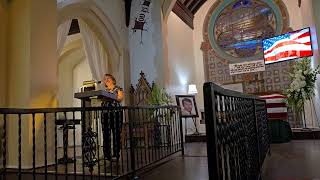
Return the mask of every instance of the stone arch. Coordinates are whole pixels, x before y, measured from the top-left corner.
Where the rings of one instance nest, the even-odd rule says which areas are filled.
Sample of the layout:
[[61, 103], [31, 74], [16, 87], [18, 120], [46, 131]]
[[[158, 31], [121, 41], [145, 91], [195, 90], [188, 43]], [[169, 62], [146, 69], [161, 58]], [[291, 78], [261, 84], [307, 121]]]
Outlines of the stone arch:
[[[119, 68], [117, 73], [117, 77], [118, 82], [121, 82], [120, 86], [124, 87], [124, 91], [128, 91], [130, 87], [130, 72], [129, 53], [126, 44], [122, 41], [119, 33], [116, 29], [112, 22], [97, 5], [93, 0], [67, 0], [57, 4], [58, 14], [58, 25], [62, 24], [66, 20], [74, 18], [80, 18], [86, 22], [92, 29], [100, 40], [103, 46], [108, 54], [109, 58], [112, 63], [118, 63], [117, 65]], [[126, 98], [127, 100], [128, 93], [125, 93]], [[126, 100], [123, 101], [126, 103]]]
[[170, 13], [171, 13], [174, 6], [177, 0], [163, 0], [162, 8], [162, 12], [164, 17], [165, 22], [168, 18]]
[[[65, 59], [65, 56], [67, 56], [72, 53], [76, 50], [84, 48], [83, 47], [83, 43], [81, 39], [76, 39], [78, 40], [75, 40], [67, 44], [66, 43], [63, 51], [60, 56], [58, 60], [58, 63], [62, 63], [60, 62]], [[83, 54], [80, 54], [84, 56], [85, 56], [84, 52]]]
[[118, 54], [121, 54], [122, 44], [121, 46], [120, 36], [111, 21], [93, 1], [85, 0], [75, 0], [63, 2], [58, 4], [58, 25], [62, 24], [65, 20], [76, 18], [81, 18], [92, 27], [92, 29], [98, 36], [105, 47], [113, 51], [115, 50]]
[[125, 60], [124, 47], [121, 43], [120, 35], [119, 34], [114, 26], [111, 21], [95, 3], [91, 0], [72, 0], [68, 1], [64, 1], [58, 4], [58, 26], [64, 22], [69, 19], [80, 18], [88, 24], [95, 33], [102, 44], [109, 57], [111, 63], [117, 63], [118, 70], [112, 69], [113, 74], [115, 70], [119, 74], [117, 78], [119, 81], [124, 83], [124, 69], [123, 65]]
[[[71, 107], [72, 105], [73, 100], [73, 96], [64, 96], [67, 94], [73, 94], [73, 88], [74, 90], [73, 83], [73, 71], [75, 67], [76, 66], [80, 63], [86, 59], [86, 58], [81, 40], [75, 40], [65, 45], [64, 51], [62, 53], [58, 60], [58, 91], [57, 95], [58, 105], [61, 106], [65, 107], [66, 106]], [[69, 61], [71, 57], [72, 61]], [[63, 77], [62, 79], [60, 78]]]

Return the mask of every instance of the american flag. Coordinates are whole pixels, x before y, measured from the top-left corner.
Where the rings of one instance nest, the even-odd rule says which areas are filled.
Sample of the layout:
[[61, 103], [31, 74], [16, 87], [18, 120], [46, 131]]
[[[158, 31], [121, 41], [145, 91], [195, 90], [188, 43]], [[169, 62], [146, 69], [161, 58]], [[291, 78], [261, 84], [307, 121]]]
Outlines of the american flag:
[[286, 96], [279, 94], [272, 94], [268, 95], [260, 96], [260, 98], [266, 100], [267, 114], [268, 119], [271, 120], [287, 120], [288, 116], [287, 107], [286, 103], [284, 101], [286, 98]]
[[303, 57], [312, 56], [312, 50], [310, 34], [310, 28], [306, 28], [301, 30], [285, 34], [268, 39], [263, 40], [263, 46], [265, 63], [267, 64], [286, 60], [293, 59], [300, 57]]

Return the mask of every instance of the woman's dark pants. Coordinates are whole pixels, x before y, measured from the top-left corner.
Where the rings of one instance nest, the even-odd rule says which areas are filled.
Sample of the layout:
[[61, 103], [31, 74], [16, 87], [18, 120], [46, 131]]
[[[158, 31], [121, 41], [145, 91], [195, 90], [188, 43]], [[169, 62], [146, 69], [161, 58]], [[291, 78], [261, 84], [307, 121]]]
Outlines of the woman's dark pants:
[[[116, 110], [109, 110], [104, 112], [101, 121], [103, 129], [102, 128], [103, 134], [103, 147], [104, 155], [105, 159], [110, 160], [111, 160], [111, 157], [114, 157], [118, 159], [120, 158], [121, 141], [121, 137], [122, 121], [123, 120], [122, 115], [122, 111], [118, 109]], [[113, 148], [111, 146], [111, 136], [112, 134]], [[110, 150], [113, 149], [113, 154]]]

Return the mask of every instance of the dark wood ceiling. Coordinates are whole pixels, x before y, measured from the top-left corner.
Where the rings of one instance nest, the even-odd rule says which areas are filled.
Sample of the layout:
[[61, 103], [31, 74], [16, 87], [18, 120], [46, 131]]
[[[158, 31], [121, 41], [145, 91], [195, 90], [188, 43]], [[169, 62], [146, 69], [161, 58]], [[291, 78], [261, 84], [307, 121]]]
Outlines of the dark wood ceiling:
[[173, 9], [173, 12], [192, 29], [194, 28], [193, 23], [194, 16], [196, 13], [200, 8], [207, 0], [177, 0], [177, 1]]
[[[173, 12], [183, 21], [191, 28], [193, 29], [193, 22], [194, 16], [196, 13], [200, 8], [207, 0], [177, 0], [177, 1], [173, 9]], [[130, 16], [131, 4], [132, 0], [124, 0], [125, 4], [126, 22], [127, 27], [129, 26]], [[68, 36], [69, 35], [79, 33], [80, 31], [77, 19], [73, 19], [71, 25]]]
[[207, 0], [176, 0], [178, 1], [184, 5], [190, 10], [192, 14], [195, 14], [200, 8]]

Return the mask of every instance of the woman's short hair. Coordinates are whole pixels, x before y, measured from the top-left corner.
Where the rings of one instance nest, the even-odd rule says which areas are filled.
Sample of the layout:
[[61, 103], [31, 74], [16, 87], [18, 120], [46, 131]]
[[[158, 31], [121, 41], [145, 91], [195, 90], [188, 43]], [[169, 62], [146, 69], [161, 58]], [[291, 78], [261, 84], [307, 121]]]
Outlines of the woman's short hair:
[[114, 85], [116, 85], [116, 80], [113, 75], [107, 73], [106, 75], [105, 73], [105, 77], [110, 77], [112, 80]]

